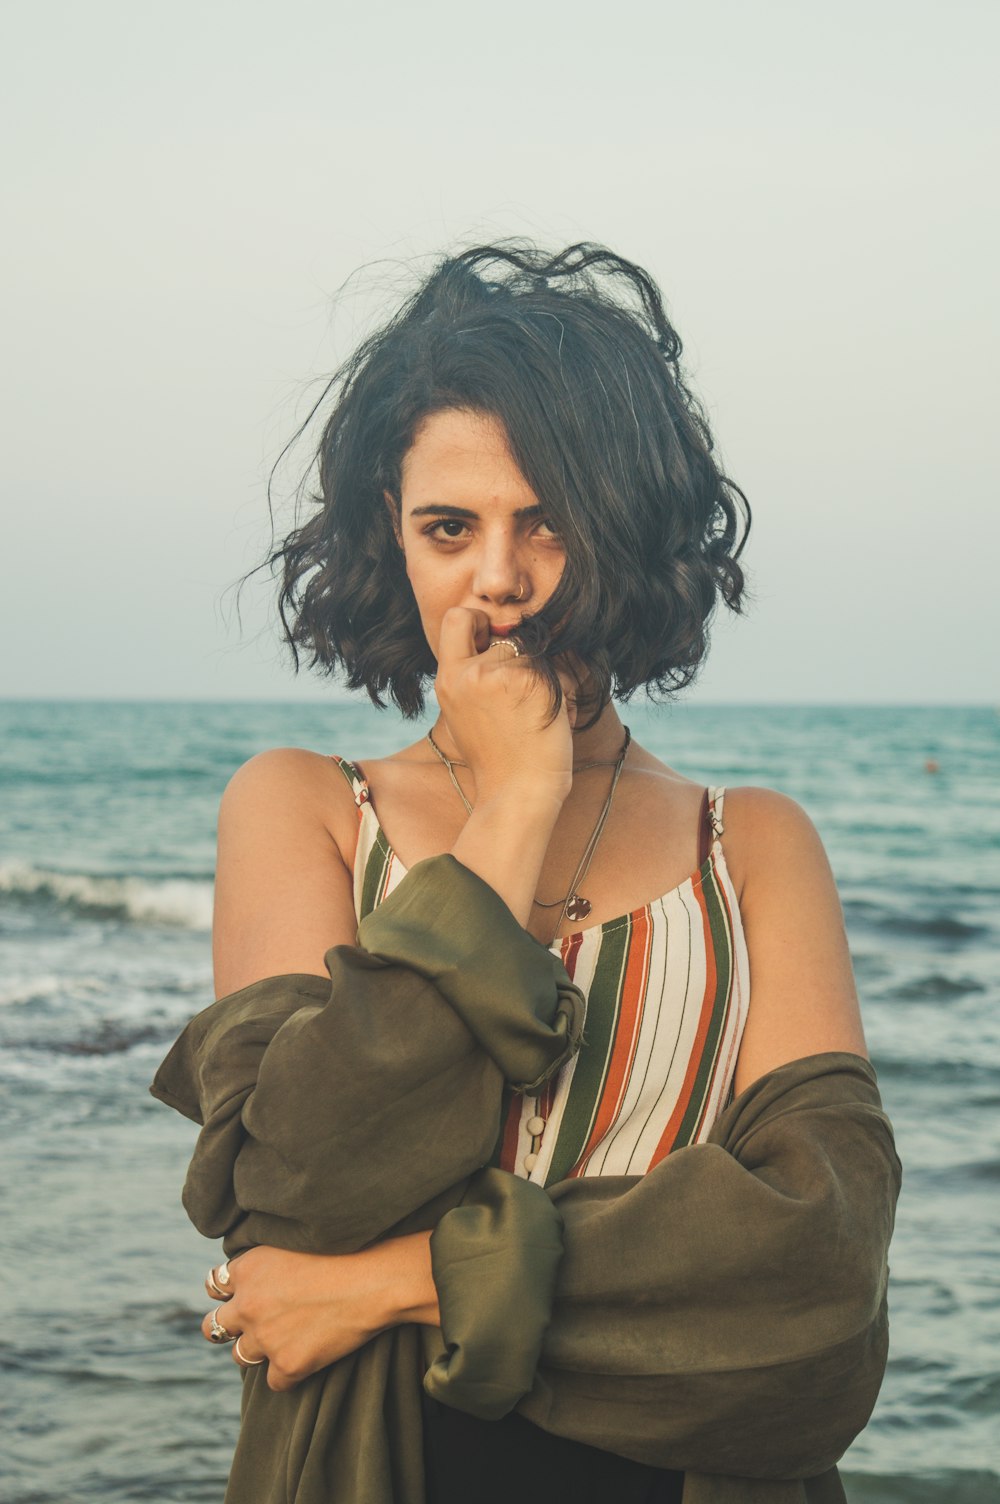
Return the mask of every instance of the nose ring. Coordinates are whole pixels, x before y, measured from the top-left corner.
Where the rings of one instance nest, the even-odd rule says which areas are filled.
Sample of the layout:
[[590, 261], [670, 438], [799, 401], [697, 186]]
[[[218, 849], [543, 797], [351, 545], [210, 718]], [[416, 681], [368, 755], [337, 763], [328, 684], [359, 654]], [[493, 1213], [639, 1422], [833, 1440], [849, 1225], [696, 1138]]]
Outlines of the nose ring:
[[520, 583], [518, 595], [515, 599], [519, 600], [523, 597], [523, 582]]

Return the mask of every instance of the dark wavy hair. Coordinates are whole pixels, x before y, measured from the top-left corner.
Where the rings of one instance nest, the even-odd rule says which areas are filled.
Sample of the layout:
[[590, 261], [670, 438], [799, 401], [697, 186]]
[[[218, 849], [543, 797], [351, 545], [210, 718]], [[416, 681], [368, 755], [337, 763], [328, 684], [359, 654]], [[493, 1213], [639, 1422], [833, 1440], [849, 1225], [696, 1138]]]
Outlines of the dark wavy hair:
[[707, 651], [709, 625], [719, 598], [740, 613], [745, 581], [739, 560], [751, 521], [745, 494], [717, 468], [708, 423], [680, 370], [681, 341], [665, 315], [660, 292], [648, 272], [597, 244], [579, 242], [554, 255], [518, 239], [447, 255], [391, 318], [365, 341], [336, 373], [297, 438], [331, 397], [310, 487], [310, 514], [275, 546], [262, 565], [281, 575], [280, 620], [298, 672], [300, 648], [327, 675], [342, 669], [350, 689], [364, 688], [380, 709], [387, 693], [407, 718], [423, 712], [425, 681], [436, 672], [384, 499], [386, 491], [400, 508], [401, 464], [423, 419], [443, 409], [472, 410], [502, 422], [513, 457], [565, 546], [565, 569], [550, 600], [520, 623], [519, 637], [552, 688], [554, 715], [562, 700], [552, 657], [574, 650], [591, 670], [590, 692], [580, 705], [595, 718], [612, 697], [626, 700], [640, 687], [667, 697], [691, 683]]

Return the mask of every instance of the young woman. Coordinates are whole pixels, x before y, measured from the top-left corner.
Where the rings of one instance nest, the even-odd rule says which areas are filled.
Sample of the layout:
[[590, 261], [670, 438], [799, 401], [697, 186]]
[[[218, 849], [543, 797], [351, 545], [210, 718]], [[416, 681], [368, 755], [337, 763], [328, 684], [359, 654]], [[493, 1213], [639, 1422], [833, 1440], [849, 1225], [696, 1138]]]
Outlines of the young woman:
[[[495, 894], [522, 930], [563, 966], [586, 1011], [582, 1045], [529, 1091], [505, 1084], [491, 1165], [543, 1189], [604, 1177], [646, 1177], [688, 1145], [704, 1145], [727, 1106], [785, 1064], [824, 1054], [866, 1055], [838, 896], [821, 843], [807, 815], [787, 796], [758, 787], [708, 788], [671, 768], [631, 736], [621, 709], [636, 689], [670, 692], [688, 684], [704, 657], [716, 602], [740, 610], [748, 510], [741, 491], [718, 470], [707, 425], [680, 372], [680, 342], [645, 271], [599, 246], [575, 245], [553, 257], [521, 243], [479, 248], [448, 258], [342, 371], [322, 438], [315, 509], [271, 556], [283, 567], [282, 616], [292, 648], [413, 717], [431, 681], [439, 710], [430, 733], [379, 759], [284, 748], [254, 757], [231, 778], [220, 809], [213, 955], [218, 999], [249, 996], [262, 979], [329, 979], [331, 949], [359, 946], [359, 924], [414, 881], [415, 866], [448, 855]], [[401, 1324], [441, 1325], [428, 1225], [345, 1252], [257, 1245], [212, 1272], [204, 1336], [234, 1342], [233, 1358], [261, 1390], [284, 1395]], [[644, 1500], [680, 1499], [684, 1469], [642, 1462], [643, 1447], [598, 1445], [510, 1412], [491, 1420], [422, 1396], [428, 1504], [507, 1497]], [[485, 937], [462, 962], [465, 974], [495, 965]], [[286, 1100], [293, 1118], [310, 1088]]]

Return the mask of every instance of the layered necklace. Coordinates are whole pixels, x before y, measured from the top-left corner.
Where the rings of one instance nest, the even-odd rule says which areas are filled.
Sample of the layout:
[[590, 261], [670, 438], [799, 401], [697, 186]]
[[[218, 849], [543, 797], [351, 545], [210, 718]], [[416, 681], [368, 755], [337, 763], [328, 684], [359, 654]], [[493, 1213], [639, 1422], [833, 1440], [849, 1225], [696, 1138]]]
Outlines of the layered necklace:
[[[533, 899], [534, 905], [547, 908], [562, 907], [556, 927], [557, 932], [564, 920], [575, 922], [586, 918], [592, 910], [592, 901], [579, 891], [588, 871], [608, 817], [631, 739], [630, 729], [626, 725], [624, 741], [620, 753], [614, 762], [587, 762], [573, 768], [574, 773], [585, 769], [602, 766], [613, 766], [614, 770], [610, 787], [597, 821], [570, 884], [568, 893], [561, 899], [549, 902]], [[461, 798], [467, 812], [471, 814], [473, 807], [462, 789], [454, 770], [456, 766], [468, 767], [467, 763], [449, 759], [437, 745], [430, 731], [425, 735], [435, 754], [447, 769], [452, 783]]]

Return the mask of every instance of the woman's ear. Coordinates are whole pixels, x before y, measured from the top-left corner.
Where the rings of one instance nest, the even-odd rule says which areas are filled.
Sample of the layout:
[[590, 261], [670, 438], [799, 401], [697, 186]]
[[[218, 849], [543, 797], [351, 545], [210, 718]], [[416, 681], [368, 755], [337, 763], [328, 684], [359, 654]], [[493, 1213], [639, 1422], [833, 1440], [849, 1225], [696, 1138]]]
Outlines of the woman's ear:
[[391, 525], [397, 546], [403, 550], [400, 515], [400, 505], [388, 490], [383, 490], [383, 499], [389, 513]]

